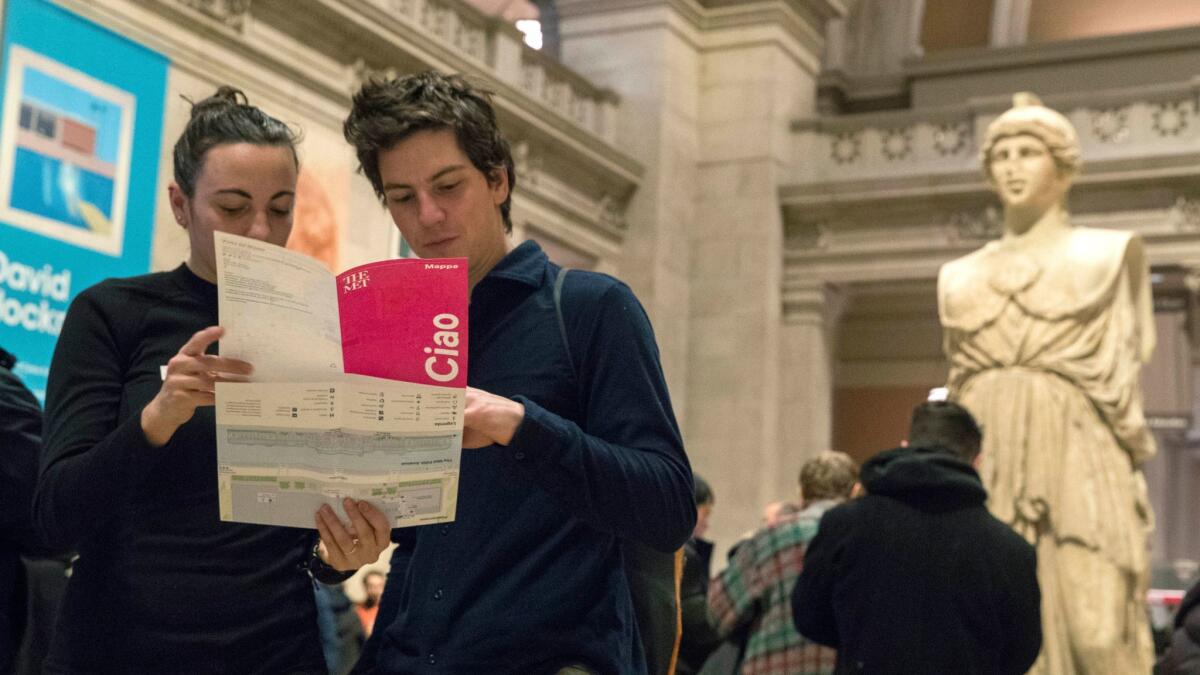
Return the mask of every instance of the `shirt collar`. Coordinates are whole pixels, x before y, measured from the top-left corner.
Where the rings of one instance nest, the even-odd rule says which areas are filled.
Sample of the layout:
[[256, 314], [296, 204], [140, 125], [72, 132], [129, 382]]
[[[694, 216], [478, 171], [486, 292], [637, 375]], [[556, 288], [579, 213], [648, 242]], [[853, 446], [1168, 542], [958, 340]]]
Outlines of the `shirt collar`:
[[169, 274], [185, 292], [191, 295], [215, 300], [217, 296], [217, 285], [198, 276], [188, 267], [186, 263], [182, 263]]
[[545, 279], [549, 262], [548, 258], [537, 243], [532, 240], [526, 240], [501, 259], [485, 277], [483, 281], [491, 279], [502, 279], [516, 281], [527, 285], [536, 287], [541, 285]]

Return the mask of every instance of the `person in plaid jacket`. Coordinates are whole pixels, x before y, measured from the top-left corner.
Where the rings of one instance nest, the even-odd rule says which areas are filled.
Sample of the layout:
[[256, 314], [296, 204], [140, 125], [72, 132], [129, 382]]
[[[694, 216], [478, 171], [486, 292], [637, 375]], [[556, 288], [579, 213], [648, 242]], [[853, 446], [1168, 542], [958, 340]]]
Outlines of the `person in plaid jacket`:
[[838, 452], [825, 452], [803, 464], [799, 478], [802, 509], [782, 515], [774, 524], [769, 524], [738, 545], [725, 570], [713, 580], [708, 594], [709, 612], [720, 636], [724, 638], [748, 627], [748, 636], [739, 672], [743, 675], [826, 675], [833, 672], [837, 653], [802, 637], [794, 627], [790, 602], [794, 586], [803, 566], [805, 549], [816, 533], [821, 516], [829, 509], [850, 497], [857, 480], [857, 468], [848, 455]]

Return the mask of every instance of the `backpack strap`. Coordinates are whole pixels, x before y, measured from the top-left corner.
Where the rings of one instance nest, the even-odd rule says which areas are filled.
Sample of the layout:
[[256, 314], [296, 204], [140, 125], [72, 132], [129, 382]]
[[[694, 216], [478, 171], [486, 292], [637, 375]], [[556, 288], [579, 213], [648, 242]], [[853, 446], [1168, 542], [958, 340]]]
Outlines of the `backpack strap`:
[[575, 363], [567, 333], [562, 306], [562, 293], [567, 273], [572, 268], [566, 267], [561, 267], [557, 273], [553, 289], [553, 300], [556, 313], [557, 321], [562, 341], [574, 377], [578, 385], [579, 377], [578, 370]]
[[[639, 636], [650, 675], [673, 675], [677, 664], [682, 634], [681, 599], [681, 584], [683, 564], [683, 548], [672, 554], [663, 554], [637, 542], [622, 540], [625, 564], [625, 574], [630, 586]], [[572, 351], [565, 323], [562, 301], [562, 295], [567, 273], [571, 268], [561, 267], [556, 276], [553, 289], [553, 300], [562, 342], [578, 390], [582, 392], [583, 387]]]

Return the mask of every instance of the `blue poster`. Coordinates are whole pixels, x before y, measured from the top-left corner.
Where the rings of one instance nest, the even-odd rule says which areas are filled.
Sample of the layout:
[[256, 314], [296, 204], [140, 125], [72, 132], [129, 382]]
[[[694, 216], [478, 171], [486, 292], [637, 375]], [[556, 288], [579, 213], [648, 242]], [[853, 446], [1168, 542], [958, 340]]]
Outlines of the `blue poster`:
[[0, 112], [0, 346], [18, 356], [17, 374], [42, 399], [55, 342], [71, 299], [80, 291], [108, 277], [129, 276], [149, 271], [167, 68], [166, 58], [44, 0], [8, 0], [4, 28], [3, 63], [0, 82], [3, 100]]

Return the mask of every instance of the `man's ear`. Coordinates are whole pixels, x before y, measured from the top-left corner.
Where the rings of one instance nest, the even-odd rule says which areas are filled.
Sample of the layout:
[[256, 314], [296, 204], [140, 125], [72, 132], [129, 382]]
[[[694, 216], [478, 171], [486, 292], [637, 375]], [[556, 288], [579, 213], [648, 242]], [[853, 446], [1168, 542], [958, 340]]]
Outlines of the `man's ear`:
[[492, 194], [494, 205], [499, 206], [508, 199], [510, 188], [507, 169], [502, 166], [492, 168], [490, 172], [485, 176]]

